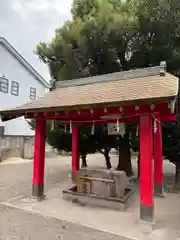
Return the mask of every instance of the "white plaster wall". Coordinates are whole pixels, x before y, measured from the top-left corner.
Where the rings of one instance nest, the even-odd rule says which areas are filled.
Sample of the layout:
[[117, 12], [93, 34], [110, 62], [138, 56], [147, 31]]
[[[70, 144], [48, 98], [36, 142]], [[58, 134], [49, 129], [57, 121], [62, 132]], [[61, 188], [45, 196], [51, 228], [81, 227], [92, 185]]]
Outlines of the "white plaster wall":
[[[4, 46], [0, 44], [0, 76], [4, 75], [5, 77], [9, 79], [9, 89], [8, 93], [0, 92], [0, 108], [1, 110], [10, 108], [15, 107], [19, 105], [21, 105], [30, 101], [30, 87], [36, 88], [36, 97], [43, 96], [47, 90], [42, 83], [41, 83], [22, 65]], [[24, 118], [18, 118], [2, 123], [1, 121], [0, 124], [5, 126], [5, 135], [20, 135], [29, 136], [34, 135], [34, 131], [30, 129], [29, 125]], [[19, 83], [19, 95], [15, 96], [11, 94], [11, 81], [15, 81]]]

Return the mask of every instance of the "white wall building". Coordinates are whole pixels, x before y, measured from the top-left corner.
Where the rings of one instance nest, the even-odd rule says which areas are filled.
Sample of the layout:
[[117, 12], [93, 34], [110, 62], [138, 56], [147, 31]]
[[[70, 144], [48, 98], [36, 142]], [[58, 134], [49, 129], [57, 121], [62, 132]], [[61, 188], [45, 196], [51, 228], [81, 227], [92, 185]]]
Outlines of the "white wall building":
[[[10, 43], [8, 43], [6, 39], [0, 37], [0, 109], [6, 109], [18, 106], [28, 102], [36, 99], [39, 97], [44, 95], [47, 90], [48, 92], [49, 85], [37, 72], [13, 47]], [[0, 122], [0, 126], [4, 126], [4, 135], [15, 136], [33, 136], [35, 132], [31, 130], [29, 125], [24, 118], [17, 118], [19, 119], [14, 119], [4, 123]]]

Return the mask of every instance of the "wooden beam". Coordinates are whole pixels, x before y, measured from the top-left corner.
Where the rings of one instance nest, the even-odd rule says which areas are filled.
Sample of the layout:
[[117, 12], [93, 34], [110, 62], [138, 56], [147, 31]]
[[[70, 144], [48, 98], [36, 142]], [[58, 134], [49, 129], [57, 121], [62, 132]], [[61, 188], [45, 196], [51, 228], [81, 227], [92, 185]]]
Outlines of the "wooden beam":
[[176, 114], [171, 114], [173, 115], [165, 115], [163, 116], [162, 114], [161, 118], [160, 116], [161, 122], [165, 122], [176, 121], [177, 119], [177, 118]]
[[[94, 120], [95, 125], [96, 124], [111, 123], [116, 123], [117, 121], [117, 119], [102, 119], [99, 117], [94, 117], [90, 116], [92, 117], [75, 118], [71, 118], [71, 121], [78, 124], [92, 124]], [[120, 117], [119, 122], [132, 123], [138, 123], [139, 121], [140, 116], [138, 115], [136, 116], [127, 117], [121, 118]], [[162, 115], [160, 116], [161, 122], [165, 122], [176, 121], [176, 116], [175, 114], [173, 115]], [[66, 118], [67, 119], [60, 118], [62, 119], [53, 118], [51, 119], [57, 119], [57, 121], [58, 122], [59, 120], [59, 123], [70, 124], [70, 119]], [[37, 117], [33, 119], [45, 119], [43, 118], [37, 118]]]
[[161, 103], [163, 104], [153, 105], [154, 106], [150, 105], [141, 106], [137, 105], [131, 106], [122, 106], [116, 107], [100, 108], [96, 109], [80, 110], [68, 112], [54, 112], [34, 113], [28, 112], [25, 114], [25, 118], [34, 119], [38, 118], [51, 119], [65, 119], [63, 120], [69, 119], [74, 120], [87, 119], [94, 120], [92, 119], [111, 118], [115, 118], [115, 116], [123, 117], [125, 116], [129, 117], [138, 116], [142, 114], [147, 114], [160, 112], [163, 115], [171, 115], [170, 111], [168, 107], [168, 103]]

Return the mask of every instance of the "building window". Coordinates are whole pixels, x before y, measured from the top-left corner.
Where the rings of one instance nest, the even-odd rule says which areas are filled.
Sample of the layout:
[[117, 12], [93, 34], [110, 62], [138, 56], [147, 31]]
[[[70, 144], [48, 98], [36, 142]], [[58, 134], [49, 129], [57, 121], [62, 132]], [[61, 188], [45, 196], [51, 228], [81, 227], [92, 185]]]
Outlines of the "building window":
[[31, 100], [35, 100], [36, 98], [36, 89], [32, 87], [30, 89], [30, 98]]
[[8, 93], [9, 84], [9, 80], [8, 79], [4, 77], [0, 77], [0, 92]]
[[11, 94], [15, 96], [18, 96], [19, 94], [19, 83], [14, 81], [12, 81], [11, 88]]

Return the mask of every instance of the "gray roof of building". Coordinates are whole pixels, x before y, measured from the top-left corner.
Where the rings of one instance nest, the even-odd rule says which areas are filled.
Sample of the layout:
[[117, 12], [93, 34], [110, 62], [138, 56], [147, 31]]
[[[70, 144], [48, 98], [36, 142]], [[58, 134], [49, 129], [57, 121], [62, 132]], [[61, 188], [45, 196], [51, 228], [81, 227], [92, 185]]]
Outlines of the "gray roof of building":
[[40, 82], [47, 88], [49, 88], [50, 87], [46, 80], [36, 71], [32, 65], [30, 65], [20, 53], [5, 39], [6, 38], [0, 37], [0, 44], [1, 44], [16, 58], [30, 73]]

